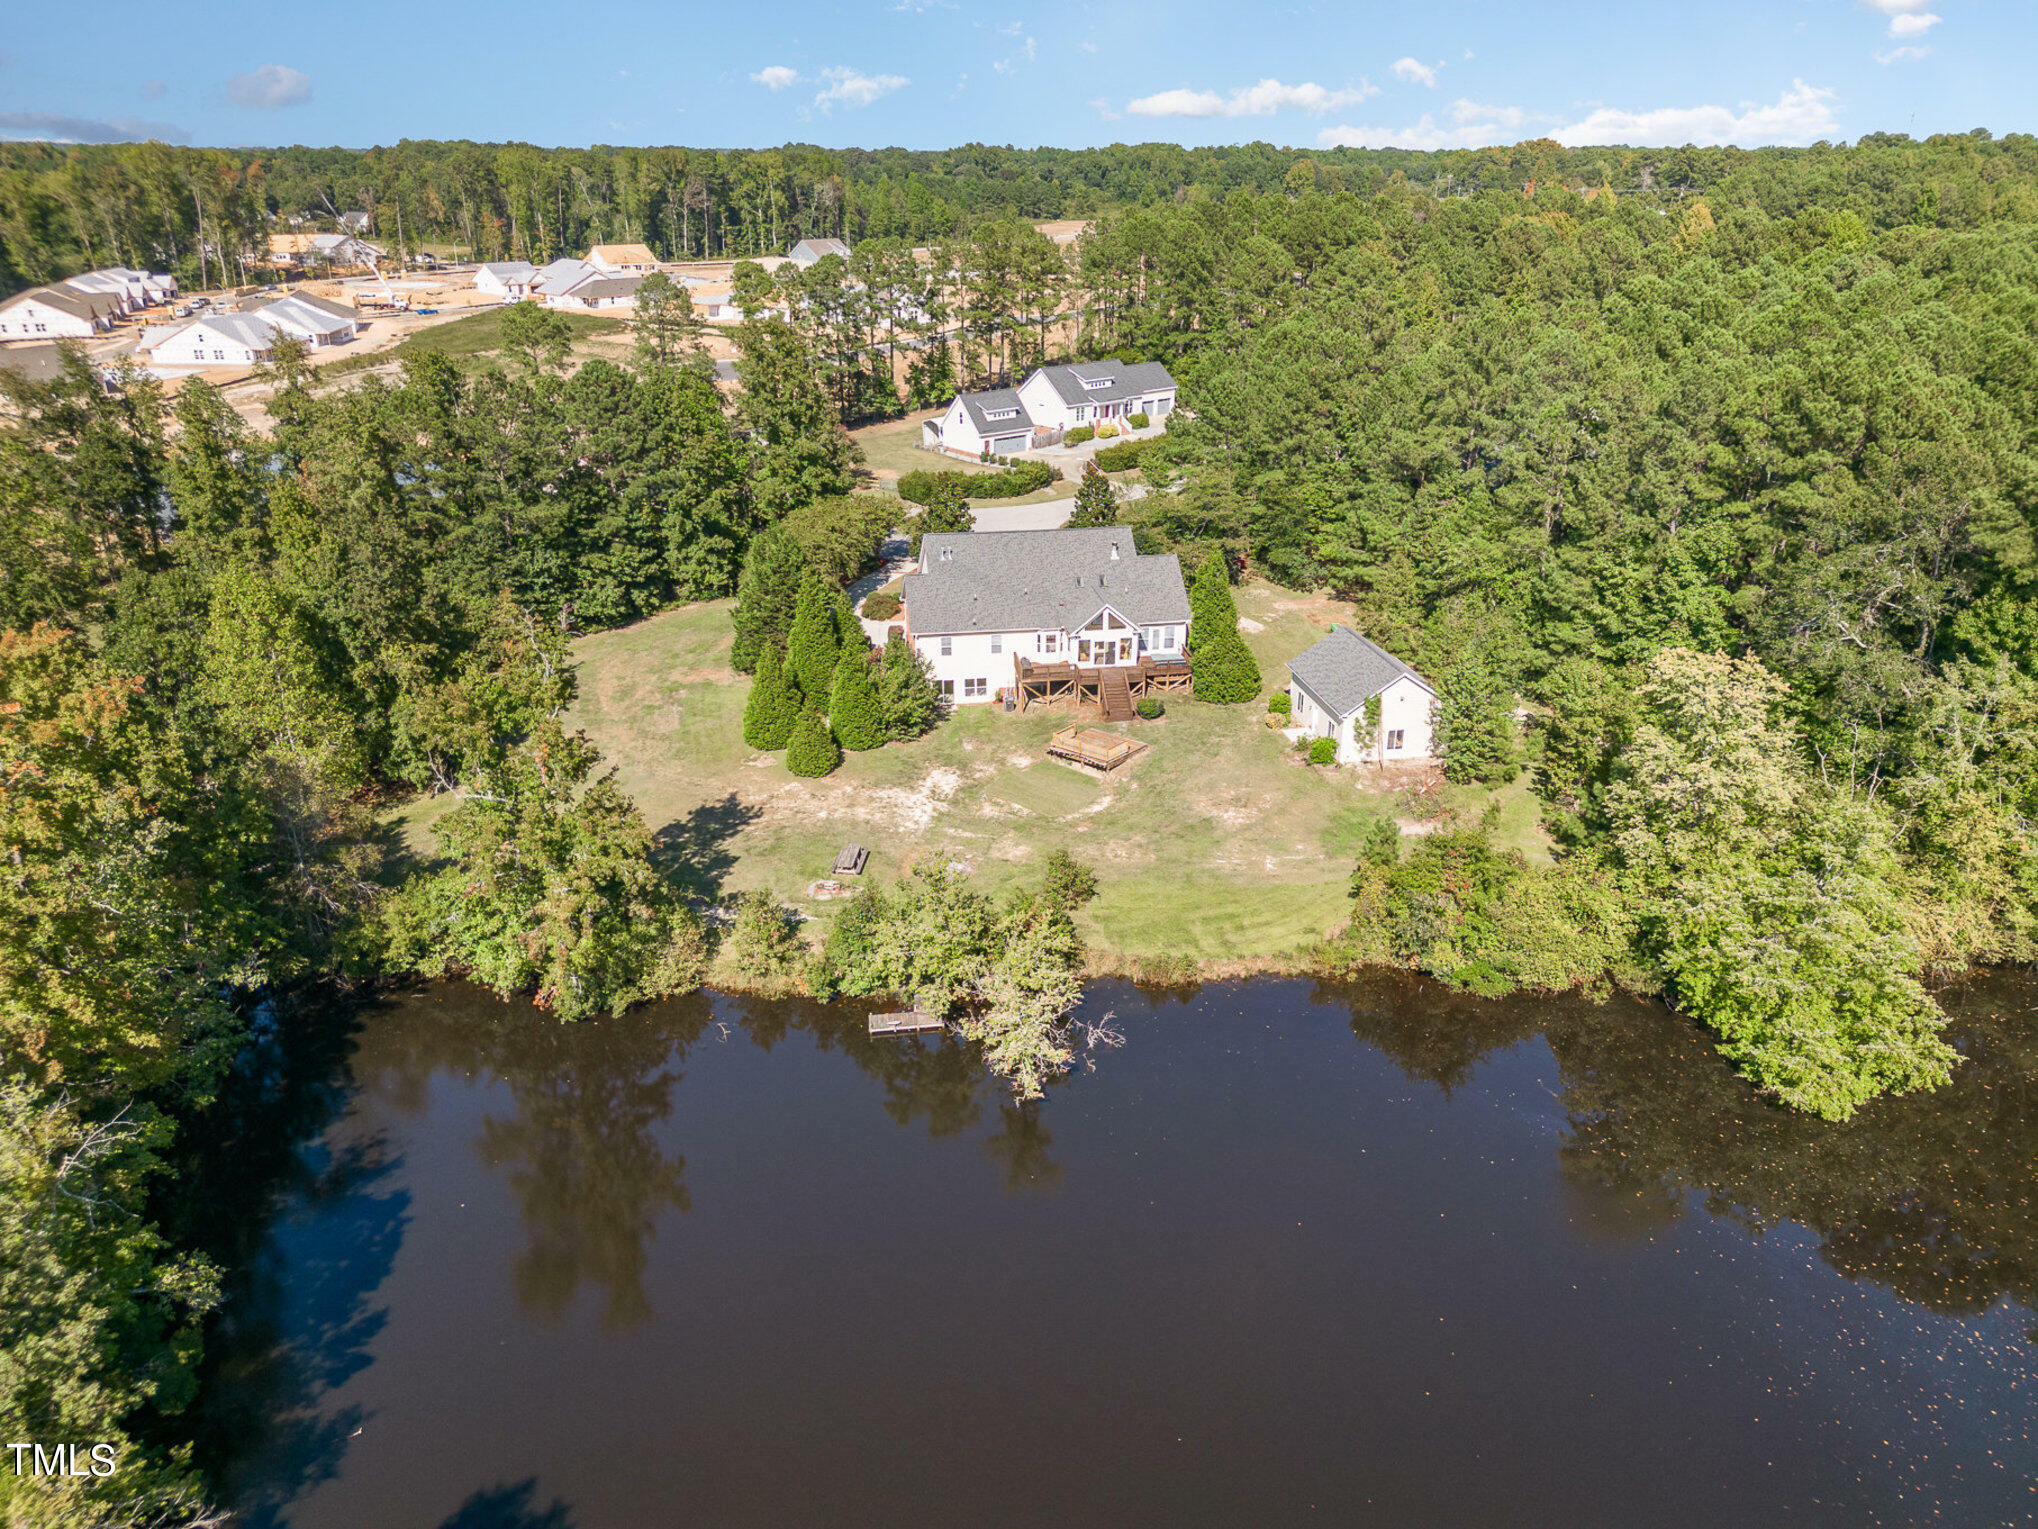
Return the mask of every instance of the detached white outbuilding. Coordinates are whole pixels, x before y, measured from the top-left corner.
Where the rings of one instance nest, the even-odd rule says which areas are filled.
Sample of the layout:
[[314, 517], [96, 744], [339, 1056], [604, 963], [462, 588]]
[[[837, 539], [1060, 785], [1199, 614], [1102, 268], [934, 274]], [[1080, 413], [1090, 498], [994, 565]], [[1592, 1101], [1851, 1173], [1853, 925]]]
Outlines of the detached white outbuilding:
[[[1415, 761], [1432, 757], [1432, 714], [1437, 698], [1434, 688], [1419, 673], [1371, 641], [1342, 625], [1335, 625], [1329, 635], [1290, 662], [1291, 721], [1308, 736], [1336, 738], [1338, 763]], [[1368, 703], [1378, 697], [1378, 719], [1368, 726]]]
[[475, 271], [474, 284], [476, 290], [516, 301], [529, 297], [536, 269], [529, 261], [487, 262]]

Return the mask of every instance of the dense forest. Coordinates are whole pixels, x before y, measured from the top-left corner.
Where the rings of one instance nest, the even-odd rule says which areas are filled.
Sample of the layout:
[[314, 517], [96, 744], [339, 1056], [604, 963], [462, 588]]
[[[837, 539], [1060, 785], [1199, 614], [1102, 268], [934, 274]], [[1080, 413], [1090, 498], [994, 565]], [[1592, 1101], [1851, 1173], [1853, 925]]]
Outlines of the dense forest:
[[[1563, 853], [1546, 869], [1495, 850], [1479, 827], [1369, 847], [1353, 871], [1352, 927], [1313, 959], [1412, 966], [1475, 993], [1620, 982], [1685, 1007], [1767, 1097], [1831, 1119], [1953, 1072], [1934, 977], [2038, 953], [2038, 139], [1976, 136], [1765, 152], [1518, 149], [1434, 156], [1165, 149], [744, 154], [409, 145], [366, 153], [0, 148], [0, 233], [10, 282], [114, 260], [184, 269], [255, 240], [270, 214], [371, 204], [380, 230], [542, 256], [602, 236], [749, 254], [809, 232], [849, 233], [865, 273], [919, 282], [908, 240], [944, 247], [915, 362], [927, 390], [1071, 351], [1166, 360], [1186, 405], [1141, 467], [1155, 492], [1117, 507], [1143, 546], [1354, 600], [1363, 624], [1437, 680], [1452, 773], [1495, 782], [1529, 773]], [[672, 887], [669, 853], [560, 713], [574, 692], [567, 637], [711, 594], [757, 591], [761, 548], [826, 547], [856, 465], [843, 417], [903, 407], [862, 282], [828, 261], [798, 279], [812, 299], [738, 329], [740, 391], [722, 394], [675, 312], [644, 315], [635, 364], [572, 364], [554, 316], [519, 308], [499, 365], [474, 375], [427, 351], [392, 381], [324, 389], [285, 346], [262, 435], [203, 383], [104, 390], [82, 358], [52, 382], [9, 380], [0, 465], [0, 1409], [9, 1438], [113, 1440], [123, 1464], [112, 1478], [0, 1479], [0, 1517], [19, 1524], [197, 1522], [206, 1494], [176, 1441], [219, 1285], [172, 1213], [180, 1143], [208, 1118], [252, 1027], [288, 1029], [291, 990], [394, 971], [464, 971], [573, 1019], [699, 982], [716, 935]], [[997, 909], [937, 881], [873, 903], [813, 965], [764, 906], [731, 931], [778, 980], [983, 992], [993, 1013], [1057, 1014], [1071, 1001], [1076, 886]], [[390, 804], [453, 788], [434, 867], [410, 866], [384, 826]], [[1023, 219], [1098, 214], [1065, 255], [1030, 236]], [[811, 574], [841, 583], [855, 559], [813, 551]]]
[[1853, 212], [1873, 228], [1920, 219], [1946, 228], [2030, 217], [2030, 138], [1976, 134], [1919, 143], [1891, 134], [1800, 150], [1565, 148], [1549, 140], [1464, 151], [1293, 150], [1260, 143], [1192, 149], [1166, 144], [1027, 150], [975, 144], [942, 151], [830, 150], [800, 144], [756, 151], [620, 147], [544, 150], [525, 144], [413, 141], [368, 150], [292, 148], [233, 150], [134, 145], [0, 144], [0, 293], [108, 263], [166, 270], [200, 287], [259, 268], [274, 226], [332, 226], [341, 212], [366, 212], [375, 239], [402, 255], [430, 249], [543, 262], [602, 241], [644, 241], [667, 260], [779, 254], [800, 237], [890, 238], [926, 245], [987, 219], [1060, 220], [1234, 196], [1369, 195], [1406, 184], [1439, 199], [1554, 187], [1638, 197], [1655, 206], [1702, 194], [1783, 217], [1811, 204]]

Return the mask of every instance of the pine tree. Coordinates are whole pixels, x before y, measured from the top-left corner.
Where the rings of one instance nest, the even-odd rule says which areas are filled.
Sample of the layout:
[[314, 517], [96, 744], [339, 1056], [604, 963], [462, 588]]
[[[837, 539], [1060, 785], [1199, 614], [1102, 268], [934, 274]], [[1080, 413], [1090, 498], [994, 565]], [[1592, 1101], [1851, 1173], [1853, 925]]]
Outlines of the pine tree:
[[830, 697], [830, 724], [842, 747], [855, 752], [877, 748], [887, 740], [884, 720], [877, 693], [870, 676], [869, 647], [865, 645], [845, 647], [838, 662]]
[[1109, 479], [1093, 458], [1085, 462], [1082, 478], [1067, 525], [1072, 528], [1101, 527], [1116, 524], [1117, 503], [1113, 487]]
[[1237, 704], [1255, 699], [1262, 683], [1256, 660], [1238, 630], [1236, 610], [1222, 557], [1213, 550], [1197, 574], [1191, 593], [1192, 620], [1190, 634], [1192, 674], [1197, 698], [1219, 704]]
[[832, 597], [819, 578], [809, 573], [801, 588], [787, 646], [787, 665], [807, 705], [824, 705], [838, 656], [838, 642]]
[[1511, 690], [1482, 653], [1473, 650], [1463, 656], [1443, 674], [1431, 747], [1444, 758], [1444, 774], [1451, 782], [1498, 784], [1511, 780], [1521, 771]]
[[832, 611], [838, 649], [845, 653], [852, 651], [866, 657], [874, 647], [856, 612], [854, 604], [846, 590], [839, 590], [836, 594]]
[[738, 602], [732, 612], [736, 635], [731, 654], [731, 664], [738, 672], [755, 673], [763, 647], [769, 642], [785, 643], [794, 620], [799, 592], [808, 572], [808, 563], [797, 541], [784, 528], [775, 526], [754, 537], [745, 556], [738, 586]]
[[830, 774], [841, 762], [841, 750], [820, 712], [809, 706], [801, 715], [793, 730], [786, 754], [787, 768], [796, 776], [815, 778]]
[[744, 711], [744, 739], [751, 747], [760, 750], [775, 750], [786, 746], [799, 713], [797, 698], [786, 689], [779, 644], [767, 643]]

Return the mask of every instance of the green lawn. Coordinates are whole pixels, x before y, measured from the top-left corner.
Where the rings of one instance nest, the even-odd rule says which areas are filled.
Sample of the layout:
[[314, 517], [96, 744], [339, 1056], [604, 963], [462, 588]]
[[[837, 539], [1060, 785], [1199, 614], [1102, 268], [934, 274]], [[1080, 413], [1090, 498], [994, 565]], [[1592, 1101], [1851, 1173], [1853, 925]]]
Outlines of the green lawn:
[[[1117, 777], [1103, 781], [1048, 760], [1043, 747], [1067, 713], [964, 707], [924, 739], [847, 757], [841, 770], [819, 782], [792, 778], [779, 754], [755, 754], [741, 740], [741, 712], [750, 682], [728, 669], [728, 601], [692, 605], [576, 643], [581, 693], [567, 721], [593, 737], [665, 846], [672, 875], [709, 895], [763, 887], [825, 926], [838, 906], [806, 895], [847, 841], [869, 847], [866, 884], [893, 884], [927, 856], [966, 864], [973, 883], [995, 895], [1031, 883], [1048, 851], [1065, 846], [1096, 868], [1102, 891], [1083, 916], [1086, 938], [1107, 965], [1122, 966], [1157, 958], [1268, 960], [1301, 950], [1343, 921], [1350, 868], [1364, 833], [1402, 803], [1358, 771], [1301, 767], [1258, 705], [1223, 707], [1177, 700], [1162, 720], [1119, 729], [1151, 746]], [[1253, 583], [1238, 591], [1241, 614], [1261, 628], [1247, 633], [1269, 687], [1285, 681], [1285, 660], [1315, 640], [1346, 608]], [[1533, 833], [1534, 800], [1519, 786], [1500, 792], [1503, 836], [1520, 842]], [[1471, 791], [1453, 802], [1473, 822], [1491, 794]], [[434, 808], [420, 803], [405, 816], [414, 840]]]
[[[399, 357], [435, 349], [458, 361], [492, 355], [502, 348], [502, 322], [511, 309], [504, 305], [430, 327], [408, 337], [394, 348], [393, 354]], [[575, 341], [586, 341], [617, 334], [627, 327], [619, 320], [598, 315], [559, 311]]]
[[905, 419], [858, 428], [850, 433], [864, 450], [867, 469], [901, 475], [909, 471], [951, 469], [968, 472], [997, 470], [983, 464], [946, 457], [918, 448], [922, 422], [935, 415], [931, 412], [919, 412]]

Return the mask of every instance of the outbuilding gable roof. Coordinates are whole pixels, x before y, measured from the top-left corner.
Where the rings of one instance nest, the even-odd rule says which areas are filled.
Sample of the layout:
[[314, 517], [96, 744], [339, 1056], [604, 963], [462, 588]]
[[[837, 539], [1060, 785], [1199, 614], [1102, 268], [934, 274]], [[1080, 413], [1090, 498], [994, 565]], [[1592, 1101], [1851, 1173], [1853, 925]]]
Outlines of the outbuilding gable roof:
[[506, 283], [525, 280], [531, 277], [536, 269], [530, 262], [520, 261], [484, 263], [480, 268]]
[[920, 570], [906, 575], [902, 587], [910, 627], [915, 635], [1066, 630], [1082, 627], [1106, 604], [1138, 626], [1187, 623], [1191, 612], [1176, 555], [1137, 553], [1131, 531], [1120, 526], [1036, 531], [931, 533], [923, 537]]
[[641, 275], [596, 277], [573, 286], [569, 295], [585, 301], [634, 295], [639, 289], [644, 279]]
[[789, 258], [797, 258], [803, 249], [814, 259], [818, 260], [832, 254], [848, 260], [851, 252], [848, 245], [839, 239], [827, 237], [800, 240], [789, 253]]
[[590, 263], [600, 263], [613, 266], [628, 265], [657, 265], [656, 255], [643, 243], [617, 243], [613, 244], [598, 244], [592, 247], [587, 258]]
[[332, 333], [344, 327], [351, 328], [358, 321], [354, 310], [308, 294], [294, 293], [272, 299], [243, 311], [259, 315], [275, 325], [301, 328], [319, 334]]
[[1289, 662], [1290, 674], [1340, 720], [1359, 711], [1366, 701], [1406, 676], [1435, 694], [1434, 688], [1415, 670], [1369, 640], [1342, 625], [1335, 625], [1329, 635]]
[[76, 318], [91, 322], [118, 309], [118, 300], [110, 294], [60, 286], [45, 286], [31, 289], [1, 304], [0, 308], [9, 308], [30, 299]]

